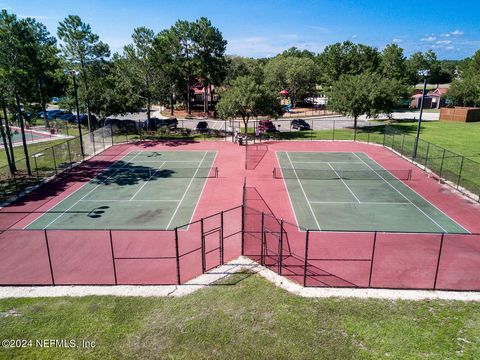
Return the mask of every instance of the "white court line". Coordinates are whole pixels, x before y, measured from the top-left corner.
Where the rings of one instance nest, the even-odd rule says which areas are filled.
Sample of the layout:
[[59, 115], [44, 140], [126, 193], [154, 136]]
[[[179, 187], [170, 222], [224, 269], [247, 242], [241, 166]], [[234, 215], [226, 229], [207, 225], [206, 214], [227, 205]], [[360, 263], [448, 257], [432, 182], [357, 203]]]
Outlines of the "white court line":
[[329, 164], [327, 163], [334, 164], [363, 164], [360, 162], [342, 161], [328, 161], [330, 162], [324, 161], [295, 161], [296, 164], [301, 163], [308, 163], [306, 164], [315, 163], [322, 163]]
[[162, 160], [158, 159], [160, 160], [137, 160], [136, 163], [153, 163], [164, 162], [168, 163], [172, 162], [176, 163], [178, 162], [183, 163], [181, 162], [190, 163], [196, 163], [199, 161], [197, 160]]
[[[199, 195], [193, 211], [189, 221], [189, 224], [192, 222], [193, 218], [199, 203], [204, 191], [204, 189], [207, 183], [208, 179], [209, 178], [206, 178], [203, 185], [201, 192]], [[217, 156], [217, 152], [215, 152], [214, 158], [210, 167], [210, 171], [212, 169]], [[186, 229], [184, 230], [188, 230], [189, 225], [188, 225]]]
[[175, 199], [155, 199], [149, 200], [147, 199], [143, 200], [139, 200], [119, 199], [90, 199], [84, 199], [79, 201], [84, 202], [178, 202], [181, 200]]
[[[76, 190], [64, 198], [58, 203], [50, 208], [47, 212], [51, 210], [57, 206], [61, 203], [75, 194], [83, 188], [90, 183], [91, 180], [84, 184]], [[106, 169], [101, 172], [104, 172], [108, 170], [121, 161], [122, 161], [128, 156], [134, 152], [132, 151], [123, 156], [122, 158], [116, 161], [111, 165], [105, 168]], [[45, 213], [28, 223], [27, 225], [22, 228], [25, 229], [33, 223], [35, 222], [44, 216], [45, 216]]]
[[338, 173], [330, 163], [327, 164], [330, 166], [330, 167], [335, 173], [345, 186], [358, 202], [358, 203], [362, 203], [361, 202], [359, 199], [346, 183], [341, 177]]
[[298, 182], [306, 200], [314, 219], [318, 228], [318, 230], [321, 230], [321, 228], [315, 215], [312, 207], [310, 203], [303, 187], [293, 164], [291, 160], [288, 152], [285, 152], [297, 179]]
[[166, 227], [166, 229], [169, 229], [170, 226], [184, 199], [194, 179], [200, 168], [200, 167], [204, 160], [208, 152], [209, 151], [206, 151], [203, 156], [197, 167], [195, 172], [188, 185], [179, 203], [178, 203], [176, 208], [169, 222]]
[[[68, 211], [70, 210], [82, 200], [87, 196], [90, 194], [100, 186], [107, 180], [116, 174], [122, 167], [127, 165], [131, 165], [130, 163], [126, 163], [121, 167], [119, 167], [117, 171], [116, 171], [111, 175], [109, 176], [88, 192], [81, 198], [72, 205], [44, 227], [43, 229], [45, 229], [60, 218], [61, 217]], [[138, 152], [130, 161], [132, 160], [142, 152]], [[89, 180], [89, 182], [87, 184], [91, 182]]]
[[301, 232], [300, 225], [296, 215], [295, 208], [294, 208], [292, 200], [289, 193], [285, 178], [283, 175], [282, 167], [278, 156], [279, 151], [275, 151], [275, 154], [277, 162], [279, 167], [282, 172], [282, 179], [290, 204], [295, 220], [295, 221], [297, 225], [297, 229]]
[[[407, 197], [390, 183], [374, 169], [367, 163], [362, 159], [355, 153], [352, 153], [356, 156], [368, 167], [378, 175], [376, 176], [378, 176], [383, 179], [385, 183], [386, 183], [408, 201], [422, 213], [441, 229], [444, 231], [442, 232], [449, 233], [445, 229], [427, 214], [415, 204]], [[382, 166], [377, 163], [377, 165]], [[384, 169], [387, 171], [389, 170]], [[380, 170], [382, 169], [377, 169]]]
[[163, 166], [164, 166], [166, 162], [163, 162], [151, 175], [145, 182], [133, 195], [130, 199], [131, 202], [135, 197], [148, 183], [153, 177], [154, 175], [158, 173], [159, 169], [160, 171]]
[[375, 205], [399, 205], [403, 204], [410, 205], [410, 203], [408, 202], [364, 202], [360, 203], [356, 202], [344, 202], [326, 201], [310, 201], [310, 203], [319, 204], [359, 204], [366, 205], [370, 204]]
[[[472, 233], [469, 231], [456, 221], [432, 203], [424, 198], [424, 197], [410, 187], [408, 187], [408, 189], [416, 194], [422, 199], [425, 201], [431, 206], [437, 210], [464, 230], [468, 233]], [[375, 163], [381, 167], [382, 167], [380, 164], [373, 159], [370, 158], [367, 154], [363, 153], [366, 156]]]

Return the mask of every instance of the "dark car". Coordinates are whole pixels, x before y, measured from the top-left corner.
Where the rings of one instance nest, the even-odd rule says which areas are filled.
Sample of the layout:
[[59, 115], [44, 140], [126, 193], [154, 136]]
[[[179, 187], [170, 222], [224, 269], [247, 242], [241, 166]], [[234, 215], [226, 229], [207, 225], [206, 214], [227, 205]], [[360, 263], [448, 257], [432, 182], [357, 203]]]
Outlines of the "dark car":
[[309, 130], [311, 129], [310, 124], [308, 124], [305, 120], [301, 119], [295, 119], [291, 121], [291, 127], [292, 129], [303, 130]]
[[157, 119], [159, 118], [151, 118], [150, 120], [150, 124], [148, 124], [148, 120], [145, 120], [141, 126], [145, 129], [154, 130], [154, 131], [160, 128], [165, 127], [166, 127], [172, 130], [177, 128], [178, 124], [178, 120], [175, 118]]
[[208, 124], [206, 121], [199, 121], [196, 127], [196, 131], [199, 133], [205, 133], [209, 131]]
[[258, 128], [260, 132], [276, 132], [278, 131], [274, 124], [269, 120], [260, 120], [258, 124]]

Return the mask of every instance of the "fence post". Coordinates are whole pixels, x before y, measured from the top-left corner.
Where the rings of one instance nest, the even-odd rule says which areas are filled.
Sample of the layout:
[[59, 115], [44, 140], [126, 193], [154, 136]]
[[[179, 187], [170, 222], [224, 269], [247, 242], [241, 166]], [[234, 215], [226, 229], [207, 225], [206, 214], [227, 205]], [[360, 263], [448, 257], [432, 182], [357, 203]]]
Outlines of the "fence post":
[[372, 271], [373, 273], [374, 257], [376, 245], [377, 234], [376, 230], [374, 234], [374, 239], [372, 251], [371, 263], [369, 276], [369, 280], [368, 287], [371, 287]]
[[460, 184], [461, 178], [461, 174], [463, 169], [464, 157], [465, 156], [462, 156], [461, 165], [460, 164], [460, 169], [457, 182], [457, 187], [456, 187], [458, 191], [458, 189]]
[[52, 153], [54, 165], [54, 169], [56, 174], [58, 173], [57, 168], [57, 166], [55, 156], [54, 146], [52, 146], [51, 149], [52, 149]]
[[444, 160], [445, 158], [446, 149], [443, 149], [442, 159], [441, 162], [439, 174], [439, 178], [441, 178], [438, 180], [441, 180], [443, 171]]
[[304, 265], [304, 269], [303, 286], [306, 287], [307, 272], [308, 258], [309, 237], [309, 231], [307, 228], [305, 239], [305, 252]]
[[179, 285], [181, 284], [180, 269], [179, 249], [178, 233], [178, 229], [179, 228], [175, 227], [175, 244], [176, 260], [177, 278], [177, 284]]
[[35, 171], [36, 171], [37, 176], [37, 180], [39, 180], [40, 179], [39, 174], [37, 162], [37, 157], [35, 153], [32, 157], [34, 158]]
[[443, 242], [445, 233], [442, 233], [440, 243], [439, 252], [437, 262], [435, 277], [434, 281], [433, 290], [437, 289], [436, 288], [437, 281], [438, 277], [439, 268], [443, 246]]
[[281, 219], [280, 224], [280, 231], [279, 246], [278, 253], [279, 251], [278, 266], [278, 272], [280, 276], [282, 273], [282, 262], [283, 244], [283, 227], [284, 229], [283, 223], [283, 219]]
[[48, 238], [47, 233], [47, 229], [44, 229], [44, 233], [46, 244], [48, 258], [50, 271], [52, 281], [52, 285], [55, 286], [55, 282], [53, 273], [53, 269], [52, 265], [50, 252]]
[[370, 131], [368, 131], [367, 134], [367, 142], [369, 145], [370, 141]]
[[333, 120], [333, 124], [332, 137], [332, 141], [335, 141], [335, 128], [336, 122], [337, 121]]
[[424, 165], [426, 171], [427, 168], [428, 156], [429, 154], [430, 142], [427, 142], [427, 148], [425, 161]]
[[205, 248], [204, 227], [204, 220], [202, 217], [200, 221], [201, 223], [201, 239], [202, 265], [202, 273], [205, 273], [206, 269], [206, 265]]
[[220, 264], [223, 265], [224, 263], [224, 213], [222, 210], [220, 216], [221, 221], [220, 238]]
[[264, 225], [264, 212], [262, 212], [261, 221], [261, 248], [260, 261], [261, 265], [264, 265], [264, 240], [265, 236]]
[[118, 285], [117, 278], [116, 269], [115, 260], [113, 244], [112, 236], [112, 232], [113, 231], [109, 230], [109, 234], [111, 249], [112, 259], [113, 271], [114, 275], [115, 285]]
[[383, 146], [385, 146], [386, 138], [386, 128], [384, 128], [384, 132], [383, 136], [384, 134], [383, 141]]
[[89, 134], [91, 138], [93, 147], [93, 155], [97, 154], [96, 153], [95, 138], [94, 130], [93, 132], [92, 130], [90, 134]]
[[404, 150], [404, 148], [405, 134], [404, 132], [402, 139], [401, 151], [401, 155], [403, 156]]
[[241, 235], [241, 254], [244, 255], [244, 249], [245, 245], [244, 241], [245, 225], [245, 206], [246, 205], [242, 204], [242, 210], [241, 223], [242, 221], [241, 228], [242, 226]]
[[67, 146], [69, 158], [70, 166], [72, 163], [72, 159], [70, 145], [70, 140], [69, 140], [65, 143], [67, 143]]

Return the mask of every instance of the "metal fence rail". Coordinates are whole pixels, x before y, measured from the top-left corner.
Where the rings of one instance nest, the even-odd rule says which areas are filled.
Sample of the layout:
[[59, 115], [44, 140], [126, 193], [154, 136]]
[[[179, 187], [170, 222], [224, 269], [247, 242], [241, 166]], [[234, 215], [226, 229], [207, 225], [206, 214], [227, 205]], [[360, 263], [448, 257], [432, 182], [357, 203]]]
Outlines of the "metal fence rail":
[[182, 284], [191, 279], [238, 256], [241, 242], [241, 205], [170, 230], [89, 230], [79, 229], [59, 230], [51, 229], [39, 230], [17, 229], [11, 228], [0, 231], [0, 285], [117, 285], [121, 284], [146, 285], [161, 285]]

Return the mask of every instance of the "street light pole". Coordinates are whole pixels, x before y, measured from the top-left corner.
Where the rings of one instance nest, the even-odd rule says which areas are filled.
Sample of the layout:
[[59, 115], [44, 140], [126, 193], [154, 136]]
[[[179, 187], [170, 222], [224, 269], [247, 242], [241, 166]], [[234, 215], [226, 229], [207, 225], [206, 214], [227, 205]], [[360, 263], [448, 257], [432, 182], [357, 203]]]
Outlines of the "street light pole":
[[68, 75], [72, 75], [73, 78], [74, 92], [76, 111], [76, 117], [78, 126], [80, 143], [81, 154], [83, 158], [84, 156], [84, 151], [82, 133], [81, 125], [80, 121], [79, 108], [78, 98], [77, 85], [76, 78], [80, 73], [79, 71], [73, 70], [65, 70], [64, 73]]
[[414, 145], [413, 154], [412, 158], [415, 159], [417, 158], [417, 152], [420, 133], [424, 104], [425, 97], [426, 95], [426, 91], [427, 79], [430, 74], [430, 70], [420, 70], [419, 72], [418, 70], [418, 75], [423, 77], [424, 81], [423, 86], [422, 96], [420, 106], [420, 113], [417, 127], [417, 131]]

